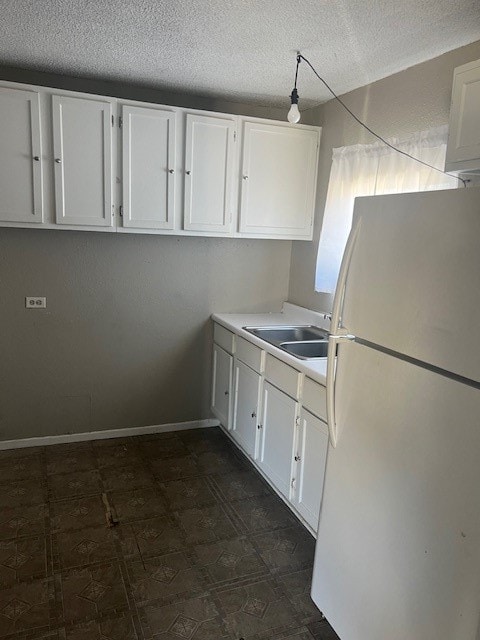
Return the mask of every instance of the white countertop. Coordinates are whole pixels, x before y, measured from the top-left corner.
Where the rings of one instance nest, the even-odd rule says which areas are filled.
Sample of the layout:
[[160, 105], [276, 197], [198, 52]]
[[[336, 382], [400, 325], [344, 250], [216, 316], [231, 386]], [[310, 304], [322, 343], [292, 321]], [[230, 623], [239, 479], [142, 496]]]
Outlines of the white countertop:
[[308, 310], [289, 303], [284, 303], [282, 312], [257, 314], [213, 314], [213, 320], [238, 335], [242, 337], [316, 381], [324, 385], [326, 384], [326, 373], [327, 359], [311, 360], [302, 360], [268, 343], [245, 330], [243, 326], [314, 325], [329, 330], [330, 323], [324, 314]]

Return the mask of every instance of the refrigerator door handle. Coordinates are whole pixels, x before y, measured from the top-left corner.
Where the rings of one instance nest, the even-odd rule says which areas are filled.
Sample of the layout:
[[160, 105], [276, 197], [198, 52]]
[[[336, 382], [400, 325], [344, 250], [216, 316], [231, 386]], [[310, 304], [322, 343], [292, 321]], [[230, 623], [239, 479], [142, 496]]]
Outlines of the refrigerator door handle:
[[337, 435], [335, 413], [335, 388], [336, 366], [336, 353], [337, 345], [342, 342], [349, 342], [355, 340], [355, 336], [344, 333], [342, 329], [339, 329], [339, 335], [329, 335], [327, 360], [326, 393], [327, 424], [331, 446], [335, 449], [337, 442]]
[[330, 333], [334, 335], [341, 333], [341, 325], [345, 288], [349, 269], [356, 240], [358, 236], [361, 224], [361, 218], [359, 218], [350, 233], [347, 241], [340, 268], [335, 292], [332, 312]]
[[331, 326], [331, 334], [329, 338], [327, 358], [327, 367], [326, 386], [327, 422], [331, 446], [335, 448], [337, 443], [337, 435], [335, 415], [335, 387], [336, 355], [337, 345], [339, 342], [352, 341], [355, 337], [348, 334], [347, 330], [341, 326], [345, 288], [352, 255], [355, 244], [360, 229], [361, 221], [360, 217], [349, 235], [343, 256], [336, 288], [332, 313]]

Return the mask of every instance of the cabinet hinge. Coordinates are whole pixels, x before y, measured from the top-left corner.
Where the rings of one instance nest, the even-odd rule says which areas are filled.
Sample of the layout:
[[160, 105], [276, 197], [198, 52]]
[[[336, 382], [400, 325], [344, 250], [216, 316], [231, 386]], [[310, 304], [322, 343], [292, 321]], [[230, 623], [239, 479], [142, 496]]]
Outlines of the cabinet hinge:
[[294, 488], [295, 487], [296, 479], [294, 478], [292, 478], [291, 483], [291, 488]]
[[118, 119], [118, 123], [120, 130], [123, 126], [123, 119], [124, 118], [120, 117]]
[[300, 416], [297, 416], [295, 419], [295, 423], [296, 427], [299, 427], [300, 425]]
[[112, 203], [112, 218], [115, 217], [115, 207]]
[[112, 124], [112, 128], [114, 125], [114, 115], [112, 115], [111, 118]]
[[236, 142], [237, 137], [237, 133], [235, 130], [234, 132], [234, 142]]
[[119, 207], [119, 213], [120, 217], [123, 217], [123, 207], [121, 204]]

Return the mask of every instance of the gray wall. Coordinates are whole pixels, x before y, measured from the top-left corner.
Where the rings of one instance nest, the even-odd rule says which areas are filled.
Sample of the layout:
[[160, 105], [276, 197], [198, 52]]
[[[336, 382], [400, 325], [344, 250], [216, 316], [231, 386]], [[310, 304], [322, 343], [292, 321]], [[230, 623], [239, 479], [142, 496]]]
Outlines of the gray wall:
[[[448, 123], [453, 73], [455, 67], [480, 58], [480, 41], [418, 65], [342, 96], [349, 108], [382, 136], [399, 136]], [[289, 301], [316, 310], [327, 311], [331, 309], [332, 296], [314, 292], [314, 278], [318, 245], [331, 165], [332, 149], [346, 145], [371, 142], [375, 139], [352, 119], [336, 101], [330, 101], [316, 109], [311, 109], [301, 121], [323, 126], [319, 163], [317, 202], [313, 243], [293, 242], [289, 291]]]
[[[5, 229], [0, 232], [0, 439], [6, 439], [186, 421], [209, 417], [211, 331], [210, 314], [214, 312], [278, 311], [288, 292], [291, 242], [97, 233], [91, 232]], [[4, 68], [0, 70], [0, 78], [144, 100], [267, 117], [284, 117], [284, 111], [203, 99], [195, 96], [174, 96], [142, 88], [130, 88], [109, 83], [70, 79]], [[24, 296], [47, 295], [48, 307], [44, 312], [24, 309]]]

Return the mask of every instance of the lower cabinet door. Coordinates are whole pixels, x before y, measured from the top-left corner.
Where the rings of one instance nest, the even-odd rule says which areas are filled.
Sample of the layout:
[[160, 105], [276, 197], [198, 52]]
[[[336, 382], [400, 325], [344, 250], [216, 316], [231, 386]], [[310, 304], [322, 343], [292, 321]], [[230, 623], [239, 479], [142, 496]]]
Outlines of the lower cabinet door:
[[257, 426], [259, 423], [259, 410], [261, 398], [261, 376], [241, 361], [235, 359], [234, 362], [234, 404], [232, 424], [232, 435], [239, 444], [250, 457], [254, 458], [256, 450], [257, 430]]
[[225, 428], [230, 429], [232, 381], [233, 357], [214, 343], [213, 350], [213, 368], [212, 391], [212, 400], [211, 407], [214, 414]]
[[261, 434], [257, 459], [258, 464], [277, 489], [286, 497], [290, 498], [295, 429], [295, 422], [298, 406], [296, 401], [274, 387], [266, 381], [263, 388], [263, 402], [262, 419], [259, 425]]
[[298, 511], [313, 529], [317, 531], [322, 496], [325, 468], [329, 438], [327, 425], [321, 420], [302, 408], [300, 419], [295, 458], [294, 474], [295, 478], [292, 502]]

